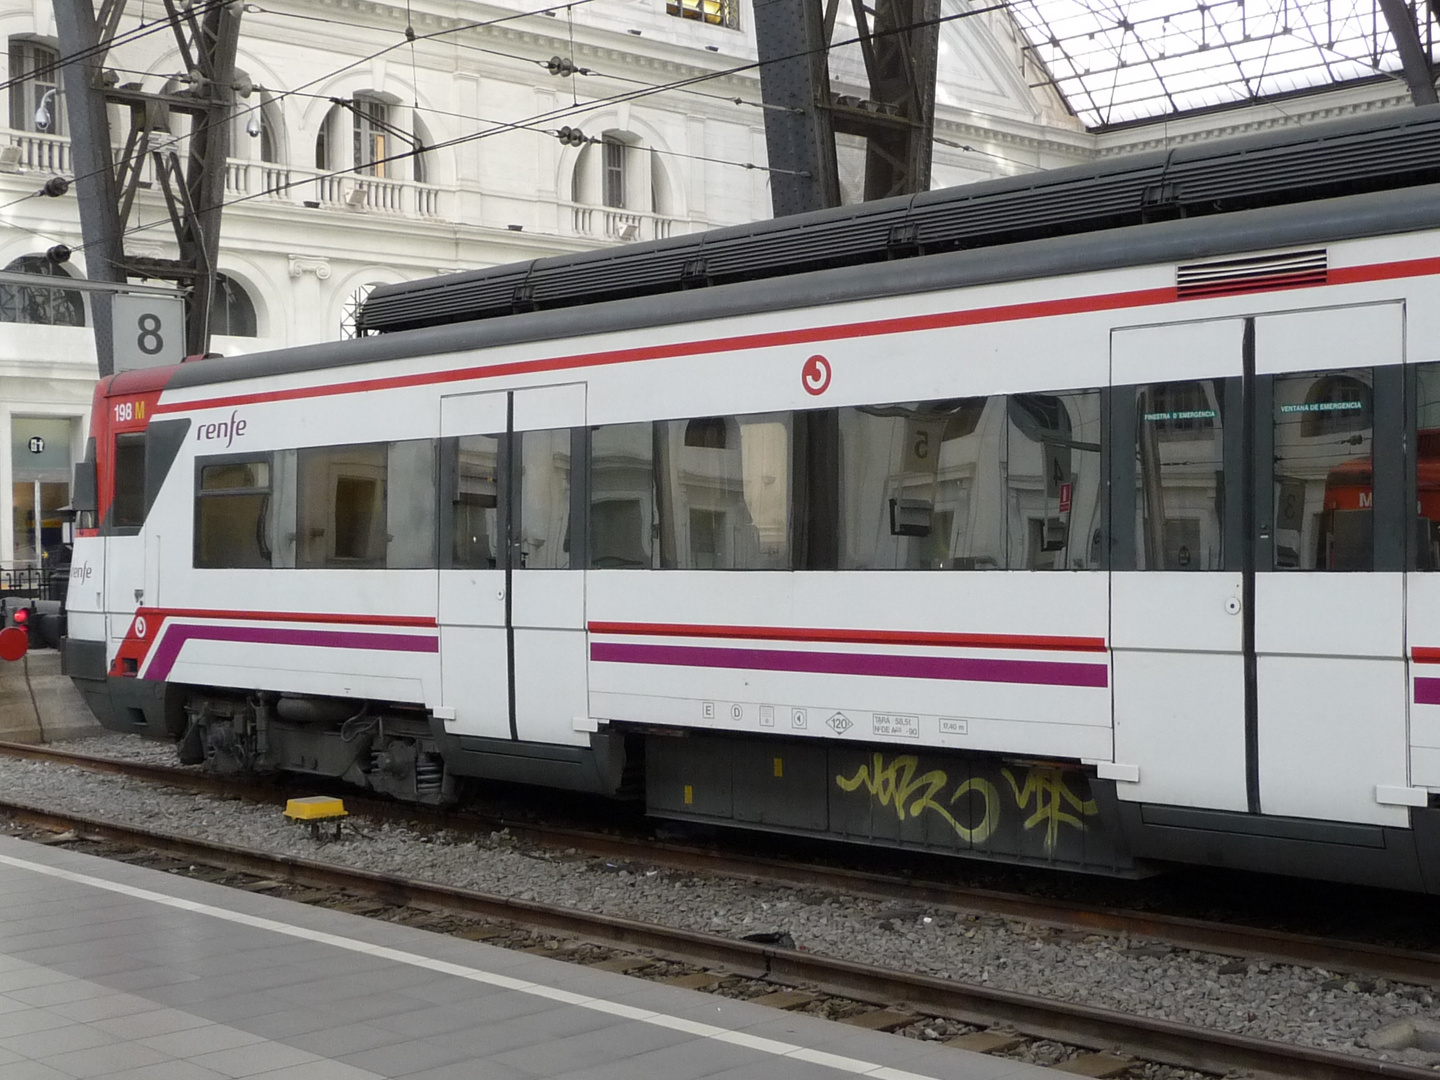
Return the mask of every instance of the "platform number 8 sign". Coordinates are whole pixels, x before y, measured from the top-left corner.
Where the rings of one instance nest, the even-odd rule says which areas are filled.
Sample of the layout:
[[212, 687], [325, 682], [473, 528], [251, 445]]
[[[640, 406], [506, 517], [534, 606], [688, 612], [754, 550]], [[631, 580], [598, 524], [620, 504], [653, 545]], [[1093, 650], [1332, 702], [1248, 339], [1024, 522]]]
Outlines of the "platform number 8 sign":
[[118, 295], [114, 298], [112, 315], [115, 371], [122, 371], [178, 363], [183, 357], [184, 327], [184, 311], [182, 302], [177, 298], [142, 295]]

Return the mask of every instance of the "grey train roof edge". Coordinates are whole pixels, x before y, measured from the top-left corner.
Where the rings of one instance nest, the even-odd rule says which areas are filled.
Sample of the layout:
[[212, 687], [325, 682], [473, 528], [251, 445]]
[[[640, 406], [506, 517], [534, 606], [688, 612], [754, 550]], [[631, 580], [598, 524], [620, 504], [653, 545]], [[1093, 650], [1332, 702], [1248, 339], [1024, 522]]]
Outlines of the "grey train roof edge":
[[167, 383], [170, 390], [392, 360], [662, 326], [1029, 279], [1184, 261], [1440, 228], [1440, 184], [1239, 213], [1221, 218], [1187, 219], [895, 262], [822, 271], [776, 279], [506, 317], [182, 364]]
[[1359, 117], [1140, 154], [1099, 164], [1079, 165], [644, 243], [620, 246], [378, 287], [367, 299], [358, 318], [362, 331], [390, 332], [737, 282], [1093, 231], [1177, 217], [1206, 216], [1375, 190], [1440, 181], [1440, 106]]

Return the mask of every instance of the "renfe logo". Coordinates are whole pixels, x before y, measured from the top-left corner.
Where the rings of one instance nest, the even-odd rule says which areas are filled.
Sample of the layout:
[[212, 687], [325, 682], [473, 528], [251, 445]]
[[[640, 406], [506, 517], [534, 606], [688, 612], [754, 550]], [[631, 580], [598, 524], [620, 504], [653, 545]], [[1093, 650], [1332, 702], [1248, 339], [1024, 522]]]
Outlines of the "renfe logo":
[[243, 436], [248, 422], [244, 419], [237, 419], [236, 413], [232, 412], [230, 419], [225, 421], [197, 425], [197, 441], [215, 441], [224, 440], [227, 448], [232, 445], [235, 438]]

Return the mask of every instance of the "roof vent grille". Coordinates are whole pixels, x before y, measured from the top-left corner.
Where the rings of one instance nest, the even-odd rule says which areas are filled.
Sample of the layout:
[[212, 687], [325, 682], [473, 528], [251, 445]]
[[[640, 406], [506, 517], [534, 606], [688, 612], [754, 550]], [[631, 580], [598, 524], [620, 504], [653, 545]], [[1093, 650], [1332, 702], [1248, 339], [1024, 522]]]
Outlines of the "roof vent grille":
[[1260, 291], [1322, 285], [1327, 283], [1328, 266], [1327, 251], [1322, 248], [1259, 256], [1182, 265], [1177, 268], [1177, 291], [1181, 298], [1213, 297]]

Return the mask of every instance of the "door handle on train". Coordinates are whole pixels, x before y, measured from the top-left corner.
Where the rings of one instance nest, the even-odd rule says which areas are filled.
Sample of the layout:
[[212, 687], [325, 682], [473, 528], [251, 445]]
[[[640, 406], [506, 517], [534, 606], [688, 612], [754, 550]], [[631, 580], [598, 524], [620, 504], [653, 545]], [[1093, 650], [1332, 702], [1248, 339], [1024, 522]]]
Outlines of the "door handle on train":
[[1243, 607], [1240, 599], [1235, 597], [1231, 597], [1226, 600], [1225, 607], [1228, 614], [1233, 615], [1238, 615]]

